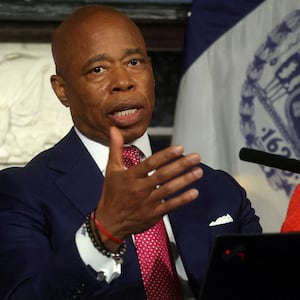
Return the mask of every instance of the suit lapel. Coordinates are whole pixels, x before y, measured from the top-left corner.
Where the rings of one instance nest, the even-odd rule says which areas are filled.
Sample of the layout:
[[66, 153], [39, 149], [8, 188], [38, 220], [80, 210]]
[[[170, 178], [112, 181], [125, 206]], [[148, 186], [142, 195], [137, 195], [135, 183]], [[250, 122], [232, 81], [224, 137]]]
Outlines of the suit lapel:
[[208, 251], [209, 237], [210, 239], [209, 230], [207, 224], [199, 224], [199, 218], [195, 212], [195, 208], [191, 207], [188, 205], [174, 211], [169, 214], [169, 218], [179, 254], [182, 260], [191, 288], [195, 295], [197, 295], [201, 278], [203, 278], [206, 271], [206, 266], [209, 255]]
[[53, 158], [49, 163], [49, 167], [59, 172], [55, 182], [57, 186], [61, 191], [76, 207], [85, 217], [90, 211], [95, 209], [100, 197], [104, 180], [103, 175], [75, 132], [73, 128], [66, 137], [54, 147]]

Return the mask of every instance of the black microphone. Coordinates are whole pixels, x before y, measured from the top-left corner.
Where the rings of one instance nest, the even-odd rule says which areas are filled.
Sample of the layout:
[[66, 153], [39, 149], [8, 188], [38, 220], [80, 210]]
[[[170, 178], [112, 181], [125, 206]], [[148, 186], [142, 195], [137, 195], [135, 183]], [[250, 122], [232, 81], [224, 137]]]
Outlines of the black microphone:
[[244, 161], [250, 162], [276, 168], [283, 170], [286, 170], [295, 173], [300, 174], [300, 161], [298, 160], [289, 158], [275, 154], [273, 154], [262, 151], [249, 148], [241, 148], [240, 152], [239, 153], [239, 158]]

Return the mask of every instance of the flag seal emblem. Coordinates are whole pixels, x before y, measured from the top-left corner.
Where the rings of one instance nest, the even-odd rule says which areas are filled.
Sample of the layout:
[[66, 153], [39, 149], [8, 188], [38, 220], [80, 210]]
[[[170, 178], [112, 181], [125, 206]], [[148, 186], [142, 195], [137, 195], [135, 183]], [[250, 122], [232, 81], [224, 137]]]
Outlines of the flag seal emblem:
[[[300, 10], [294, 10], [285, 17], [282, 22], [275, 27], [267, 36], [265, 41], [256, 52], [253, 60], [248, 67], [246, 77], [241, 90], [240, 113], [240, 129], [245, 141], [246, 147], [260, 150], [290, 158], [300, 158]], [[299, 181], [299, 175], [286, 171], [264, 166], [260, 166], [272, 188], [276, 190], [282, 190], [290, 197], [295, 186]], [[261, 113], [264, 117], [259, 117]]]

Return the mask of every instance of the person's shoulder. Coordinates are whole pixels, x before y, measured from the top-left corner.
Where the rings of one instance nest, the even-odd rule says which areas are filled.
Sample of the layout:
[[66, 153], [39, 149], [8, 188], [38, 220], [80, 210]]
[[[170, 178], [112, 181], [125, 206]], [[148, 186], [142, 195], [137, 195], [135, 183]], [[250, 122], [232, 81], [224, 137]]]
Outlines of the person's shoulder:
[[214, 168], [202, 162], [199, 164], [203, 171], [203, 177], [200, 179], [205, 182], [211, 182], [215, 185], [223, 186], [227, 185], [228, 186], [234, 186], [239, 188], [240, 186], [236, 179], [228, 172], [224, 170], [220, 169]]
[[200, 166], [206, 173], [207, 174], [209, 174], [213, 176], [223, 176], [228, 177], [226, 176], [232, 177], [229, 172], [226, 171], [221, 169], [215, 168], [209, 165], [204, 162], [202, 162], [201, 161]]
[[[49, 161], [54, 157], [61, 155], [66, 156], [64, 155], [68, 155], [63, 151], [67, 146], [63, 146], [69, 143], [75, 138], [76, 134], [71, 130], [67, 135], [62, 138], [56, 143], [48, 148], [40, 152], [35, 155], [27, 162], [22, 165], [9, 166], [0, 170], [0, 175], [3, 177], [10, 176], [8, 177], [30, 176], [27, 174], [31, 174], [31, 176], [36, 173], [42, 176], [43, 169], [48, 167]], [[75, 144], [71, 142], [71, 149]]]
[[41, 167], [44, 165], [48, 165], [51, 160], [61, 161], [65, 161], [66, 157], [70, 157], [76, 150], [81, 143], [79, 138], [75, 132], [73, 127], [69, 132], [52, 146], [42, 151], [36, 155], [26, 164], [25, 168]]

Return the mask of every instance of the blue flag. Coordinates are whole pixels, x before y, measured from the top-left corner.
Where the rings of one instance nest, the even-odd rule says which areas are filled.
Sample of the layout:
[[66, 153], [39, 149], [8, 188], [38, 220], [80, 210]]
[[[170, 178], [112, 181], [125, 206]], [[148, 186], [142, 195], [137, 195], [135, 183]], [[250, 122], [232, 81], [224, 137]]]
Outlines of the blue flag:
[[191, 15], [188, 22], [184, 48], [184, 71], [212, 44], [228, 30], [265, 0], [248, 0], [243, 1], [229, 0], [195, 0], [192, 2]]
[[188, 22], [184, 53], [184, 67], [179, 87], [175, 115], [173, 138], [172, 142], [182, 144], [187, 152], [197, 151], [201, 154], [203, 162], [215, 168], [224, 170], [232, 174], [245, 189], [260, 219], [265, 232], [279, 231], [286, 212], [288, 203], [296, 184], [300, 182], [299, 175], [279, 169], [241, 161], [239, 157], [239, 150], [244, 147], [292, 158], [300, 159], [300, 12], [300, 0], [283, 1], [279, 0], [260, 1], [256, 0], [197, 0], [192, 3], [191, 15]]

